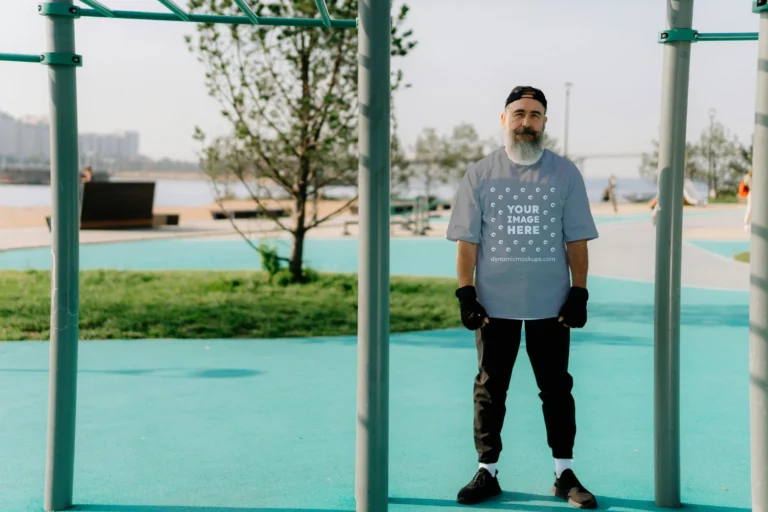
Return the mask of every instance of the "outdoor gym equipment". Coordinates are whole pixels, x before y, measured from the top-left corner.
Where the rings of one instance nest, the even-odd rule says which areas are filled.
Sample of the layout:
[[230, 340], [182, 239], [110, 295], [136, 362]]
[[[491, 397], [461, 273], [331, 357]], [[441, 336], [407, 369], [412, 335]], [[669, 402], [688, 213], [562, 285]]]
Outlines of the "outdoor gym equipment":
[[95, 0], [81, 0], [93, 9], [82, 9], [70, 0], [53, 0], [36, 7], [47, 23], [47, 52], [39, 55], [0, 54], [0, 61], [40, 63], [48, 66], [51, 126], [52, 240], [50, 371], [49, 421], [44, 508], [48, 511], [69, 509], [73, 504], [73, 489], [79, 302], [79, 176], [76, 68], [83, 65], [83, 57], [75, 51], [75, 19], [85, 17], [252, 25], [254, 30], [270, 26], [294, 26], [358, 30], [359, 102], [359, 202], [360, 206], [359, 263], [358, 363], [356, 494], [357, 511], [386, 511], [388, 482], [389, 237], [390, 143], [390, 81], [391, 13], [390, 0], [358, 0], [358, 20], [335, 20], [330, 17], [325, 0], [316, 0], [320, 19], [305, 19], [260, 17], [242, 0], [234, 0], [244, 16], [199, 15], [187, 13], [171, 0], [158, 0], [172, 12], [164, 13], [112, 10]]
[[[413, 232], [413, 234], [418, 236], [425, 235], [428, 228], [429, 220], [429, 205], [425, 196], [418, 196], [413, 201], [404, 203], [411, 205], [411, 210], [404, 210], [402, 201], [399, 205], [392, 204], [390, 208], [390, 227], [399, 226], [404, 230]], [[352, 219], [342, 222], [342, 236], [352, 236], [349, 227], [361, 224], [358, 219]]]
[[[759, 33], [699, 33], [691, 28], [694, 0], [667, 0], [667, 27], [658, 38], [665, 46], [659, 158], [659, 204], [656, 251], [654, 380], [655, 384], [655, 502], [662, 507], [680, 507], [679, 373], [682, 212], [687, 105], [691, 42], [759, 40], [759, 49], [753, 167], [753, 208], [751, 238], [750, 387], [752, 501], [754, 511], [768, 512], [768, 201], [768, 88], [768, 0], [753, 0], [752, 11], [761, 15]], [[47, 511], [68, 509], [72, 505], [79, 305], [78, 157], [76, 68], [83, 65], [83, 58], [75, 53], [74, 19], [88, 17], [267, 26], [301, 26], [323, 28], [356, 28], [355, 20], [331, 20], [324, 0], [316, 0], [321, 19], [266, 18], [257, 16], [242, 0], [234, 0], [245, 16], [189, 15], [170, 0], [158, 0], [172, 12], [163, 13], [110, 10], [95, 0], [81, 0], [93, 9], [80, 9], [70, 0], [53, 0], [37, 7], [48, 23], [48, 51], [40, 55], [0, 54], [0, 60], [48, 65], [51, 122], [52, 248], [53, 253], [49, 424], [44, 507]], [[358, 512], [375, 512], [387, 510], [388, 466], [389, 318], [390, 64], [390, 0], [358, 0], [360, 133], [359, 181], [360, 199], [356, 499]]]
[[664, 46], [661, 121], [659, 151], [659, 207], [656, 231], [655, 318], [654, 376], [655, 388], [655, 503], [663, 507], [680, 507], [680, 371], [680, 312], [682, 227], [687, 116], [691, 43], [707, 41], [759, 41], [753, 164], [753, 205], [751, 238], [750, 323], [750, 411], [752, 495], [753, 511], [768, 512], [768, 202], [768, 64], [768, 0], [753, 0], [752, 11], [760, 14], [759, 33], [701, 33], [691, 28], [694, 0], [667, 0], [667, 25], [658, 38]]

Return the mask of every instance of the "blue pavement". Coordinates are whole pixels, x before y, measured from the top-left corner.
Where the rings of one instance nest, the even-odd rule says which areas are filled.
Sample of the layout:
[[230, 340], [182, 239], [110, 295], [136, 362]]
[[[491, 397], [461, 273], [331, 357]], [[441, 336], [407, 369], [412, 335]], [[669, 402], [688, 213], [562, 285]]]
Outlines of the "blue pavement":
[[[91, 342], [81, 343], [75, 495], [79, 510], [98, 512], [175, 512], [354, 511], [356, 338], [262, 340], [168, 340]], [[653, 285], [590, 276], [590, 319], [584, 330], [574, 330], [571, 362], [579, 420], [575, 464], [579, 477], [598, 495], [602, 510], [653, 511], [653, 331]], [[749, 438], [748, 293], [683, 289], [681, 319], [682, 493], [689, 510], [740, 512], [750, 509]], [[464, 330], [392, 335], [390, 381], [390, 511], [458, 511], [454, 496], [477, 469], [472, 439], [472, 380], [477, 367], [473, 336]], [[0, 343], [0, 510], [25, 512], [41, 510], [44, 478], [48, 389], [48, 344], [43, 342]], [[473, 508], [530, 511], [569, 507], [549, 497], [554, 467], [547, 445], [540, 403], [529, 363], [522, 348], [510, 388], [499, 477], [506, 492], [499, 500]], [[84, 268], [258, 268], [258, 257], [243, 242], [167, 240], [83, 246], [80, 252]], [[393, 239], [392, 273], [454, 276], [455, 254], [450, 243], [439, 239]], [[357, 240], [312, 240], [308, 244], [309, 263], [319, 270], [356, 271]], [[0, 268], [50, 268], [49, 249], [0, 253]]]
[[728, 258], [730, 259], [737, 254], [750, 250], [750, 240], [710, 240], [686, 240], [687, 243], [690, 243], [700, 248]]
[[[80, 264], [82, 269], [107, 268], [129, 270], [235, 270], [260, 268], [260, 255], [241, 240], [174, 239], [80, 245]], [[392, 274], [442, 276], [455, 267], [455, 244], [442, 238], [394, 238], [391, 243]], [[357, 238], [329, 239], [318, 239], [308, 238], [305, 243], [305, 260], [310, 267], [320, 270], [347, 272], [357, 272]], [[51, 269], [51, 252], [49, 248], [38, 248], [8, 251], [0, 254], [0, 269]], [[290, 255], [290, 240], [286, 239], [273, 240], [283, 257]]]

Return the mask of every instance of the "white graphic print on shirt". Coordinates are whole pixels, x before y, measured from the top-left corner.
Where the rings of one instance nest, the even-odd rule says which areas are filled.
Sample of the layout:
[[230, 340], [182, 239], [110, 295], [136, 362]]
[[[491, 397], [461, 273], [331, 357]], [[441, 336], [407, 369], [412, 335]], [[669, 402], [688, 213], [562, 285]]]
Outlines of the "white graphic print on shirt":
[[554, 187], [538, 186], [532, 184], [525, 187], [489, 187], [491, 200], [489, 206], [492, 216], [489, 220], [492, 244], [496, 243], [500, 246], [491, 245], [490, 252], [503, 252], [515, 255], [523, 253], [541, 255], [556, 252], [556, 248], [552, 243], [557, 236], [558, 221], [557, 216], [556, 190]]

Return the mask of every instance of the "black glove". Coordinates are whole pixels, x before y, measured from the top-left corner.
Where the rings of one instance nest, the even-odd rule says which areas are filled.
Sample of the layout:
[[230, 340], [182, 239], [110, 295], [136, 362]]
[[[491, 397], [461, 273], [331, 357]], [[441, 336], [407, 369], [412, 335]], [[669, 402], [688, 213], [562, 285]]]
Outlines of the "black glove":
[[478, 329], [483, 326], [485, 318], [487, 320], [487, 314], [482, 305], [478, 302], [475, 287], [470, 285], [460, 288], [456, 290], [456, 296], [459, 300], [462, 324], [468, 329], [473, 331]]
[[559, 311], [559, 315], [562, 323], [569, 327], [576, 328], [581, 328], [587, 323], [587, 303], [589, 295], [587, 289], [573, 286], [569, 292], [568, 298]]

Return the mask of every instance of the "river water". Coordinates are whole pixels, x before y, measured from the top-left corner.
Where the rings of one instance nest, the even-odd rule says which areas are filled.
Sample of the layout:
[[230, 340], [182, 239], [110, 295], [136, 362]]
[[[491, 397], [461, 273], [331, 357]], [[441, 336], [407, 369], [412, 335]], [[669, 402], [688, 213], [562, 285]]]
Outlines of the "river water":
[[[164, 207], [203, 206], [211, 204], [214, 200], [215, 194], [212, 184], [205, 180], [161, 180], [155, 180], [155, 205]], [[8, 185], [0, 184], [0, 207], [48, 207], [51, 203], [51, 192], [49, 185]], [[655, 191], [654, 185], [638, 178], [622, 178], [617, 180], [616, 196], [623, 203], [622, 195], [629, 193], [651, 193]], [[587, 178], [585, 182], [590, 202], [597, 202], [601, 201], [604, 188], [607, 184], [607, 179]], [[433, 187], [433, 194], [445, 200], [450, 200], [456, 189], [456, 185], [443, 185]], [[325, 194], [336, 197], [350, 197], [354, 190], [341, 188], [327, 189]], [[407, 198], [423, 193], [423, 187], [413, 183], [410, 188], [397, 195]], [[238, 198], [250, 198], [248, 191], [241, 183], [232, 186], [230, 191]], [[706, 195], [706, 184], [695, 183], [695, 187], [702, 197]], [[271, 190], [272, 195], [279, 197], [279, 190]]]

